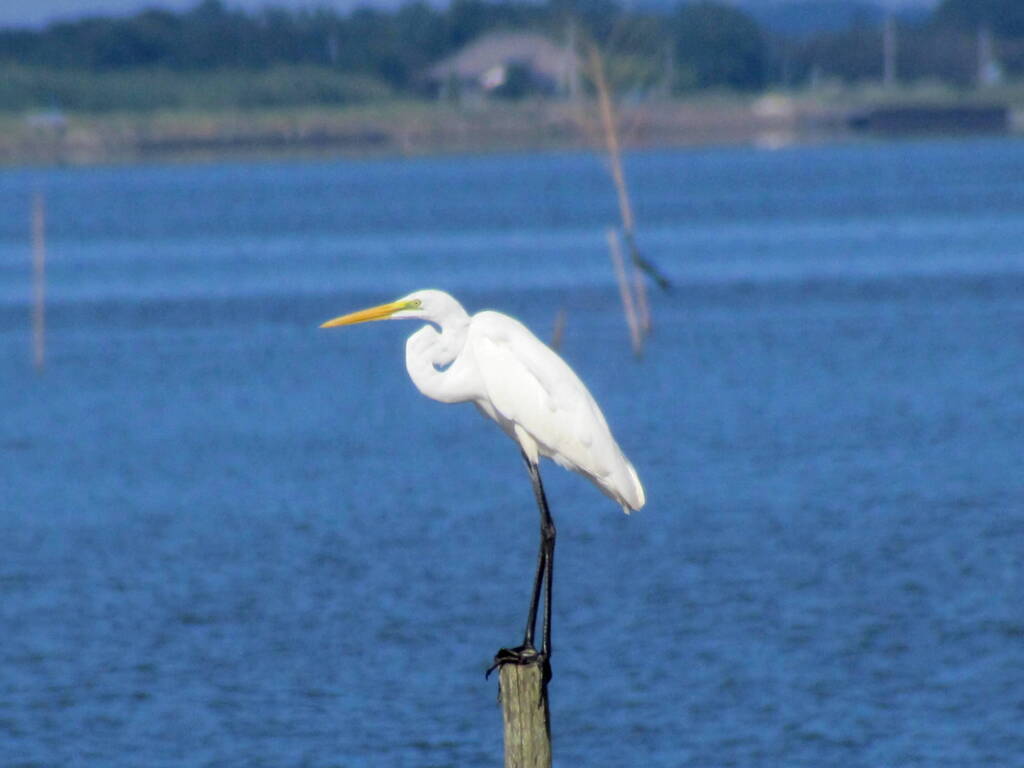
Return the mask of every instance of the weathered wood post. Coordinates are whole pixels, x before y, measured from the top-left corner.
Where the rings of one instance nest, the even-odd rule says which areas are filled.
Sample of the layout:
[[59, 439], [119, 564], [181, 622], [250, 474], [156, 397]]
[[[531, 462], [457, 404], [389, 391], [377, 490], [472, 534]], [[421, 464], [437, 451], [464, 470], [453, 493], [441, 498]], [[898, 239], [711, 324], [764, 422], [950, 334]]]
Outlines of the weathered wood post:
[[505, 755], [504, 768], [551, 768], [550, 724], [546, 685], [543, 680], [543, 669], [541, 664], [509, 664], [501, 665], [499, 674], [500, 698], [503, 712]]

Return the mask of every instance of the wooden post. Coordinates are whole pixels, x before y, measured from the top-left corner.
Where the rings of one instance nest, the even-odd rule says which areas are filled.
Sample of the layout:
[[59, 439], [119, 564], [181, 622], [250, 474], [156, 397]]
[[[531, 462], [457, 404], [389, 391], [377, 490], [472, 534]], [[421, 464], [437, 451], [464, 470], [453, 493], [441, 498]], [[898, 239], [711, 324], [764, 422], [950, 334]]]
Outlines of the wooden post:
[[503, 714], [505, 753], [504, 768], [551, 768], [550, 722], [546, 687], [542, 680], [543, 673], [541, 664], [509, 664], [501, 665], [499, 674], [500, 694]]

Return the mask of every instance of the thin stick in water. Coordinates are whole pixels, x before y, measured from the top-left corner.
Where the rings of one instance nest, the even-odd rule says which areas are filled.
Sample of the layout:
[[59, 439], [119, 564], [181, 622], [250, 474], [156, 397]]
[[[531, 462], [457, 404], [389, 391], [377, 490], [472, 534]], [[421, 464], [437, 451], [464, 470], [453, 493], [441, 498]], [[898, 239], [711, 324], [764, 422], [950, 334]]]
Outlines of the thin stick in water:
[[33, 305], [32, 314], [33, 362], [37, 371], [41, 371], [45, 364], [45, 202], [41, 191], [36, 191], [33, 196], [31, 214], [32, 251], [33, 265]]
[[639, 325], [642, 337], [646, 338], [650, 334], [652, 326], [650, 308], [648, 302], [645, 279], [643, 275], [639, 269], [633, 269], [632, 273], [638, 313]]
[[566, 321], [566, 313], [564, 308], [559, 308], [555, 318], [551, 344], [552, 349], [557, 350], [561, 347]]
[[617, 191], [619, 207], [624, 229], [631, 232], [634, 227], [634, 218], [621, 161], [621, 150], [616, 122], [610, 95], [610, 90], [605, 75], [602, 57], [596, 45], [591, 44], [588, 50], [592, 75], [597, 92], [600, 117], [607, 150], [612, 178]]
[[606, 233], [611, 257], [620, 291], [620, 295], [626, 319], [630, 334], [631, 344], [635, 355], [639, 357], [642, 353], [643, 343], [636, 311], [634, 305], [632, 293], [626, 273], [625, 264], [622, 255], [618, 232], [613, 228], [609, 228]]
[[596, 44], [592, 43], [588, 46], [589, 66], [598, 97], [598, 103], [600, 118], [610, 165], [610, 170], [617, 194], [622, 224], [623, 234], [631, 260], [639, 269], [652, 277], [663, 290], [670, 289], [670, 282], [653, 263], [642, 257], [636, 245], [635, 234], [635, 221], [622, 163], [618, 125], [612, 101], [611, 90], [605, 75], [603, 58]]

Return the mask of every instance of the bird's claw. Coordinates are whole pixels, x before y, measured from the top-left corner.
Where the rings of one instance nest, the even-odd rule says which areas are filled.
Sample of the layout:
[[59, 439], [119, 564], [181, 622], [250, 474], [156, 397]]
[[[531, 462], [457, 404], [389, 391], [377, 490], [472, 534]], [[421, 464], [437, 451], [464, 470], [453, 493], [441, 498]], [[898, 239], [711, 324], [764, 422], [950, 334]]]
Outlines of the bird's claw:
[[[512, 648], [501, 648], [494, 658], [494, 663], [486, 670], [485, 679], [496, 669], [508, 664], [522, 665], [541, 664], [542, 679], [539, 691], [538, 706], [543, 706], [546, 699], [547, 686], [552, 676], [549, 654], [543, 651], [538, 651], [531, 645], [525, 645]], [[501, 686], [499, 680], [498, 701], [500, 702], [502, 697]]]
[[487, 679], [493, 671], [507, 664], [523, 665], [540, 664], [542, 668], [542, 680], [545, 687], [552, 677], [550, 663], [547, 652], [539, 651], [531, 645], [523, 645], [512, 648], [501, 648], [494, 657], [493, 664], [484, 672]]

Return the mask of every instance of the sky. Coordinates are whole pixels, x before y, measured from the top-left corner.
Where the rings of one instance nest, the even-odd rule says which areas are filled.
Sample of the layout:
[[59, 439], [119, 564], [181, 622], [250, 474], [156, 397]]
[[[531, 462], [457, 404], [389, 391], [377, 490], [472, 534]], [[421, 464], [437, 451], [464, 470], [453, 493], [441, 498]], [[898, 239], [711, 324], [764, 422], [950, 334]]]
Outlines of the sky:
[[[68, 19], [91, 14], [110, 14], [127, 15], [149, 7], [157, 6], [174, 10], [181, 10], [194, 6], [198, 0], [0, 0], [0, 26], [37, 26], [56, 19]], [[345, 13], [358, 5], [372, 5], [378, 7], [394, 7], [402, 4], [402, 0], [226, 0], [226, 5], [251, 9], [269, 5], [297, 8], [306, 7], [331, 7]], [[937, 0], [872, 0], [877, 4], [891, 8], [926, 7], [936, 4]], [[768, 5], [781, 0], [744, 0], [743, 4], [749, 6], [761, 3]]]

